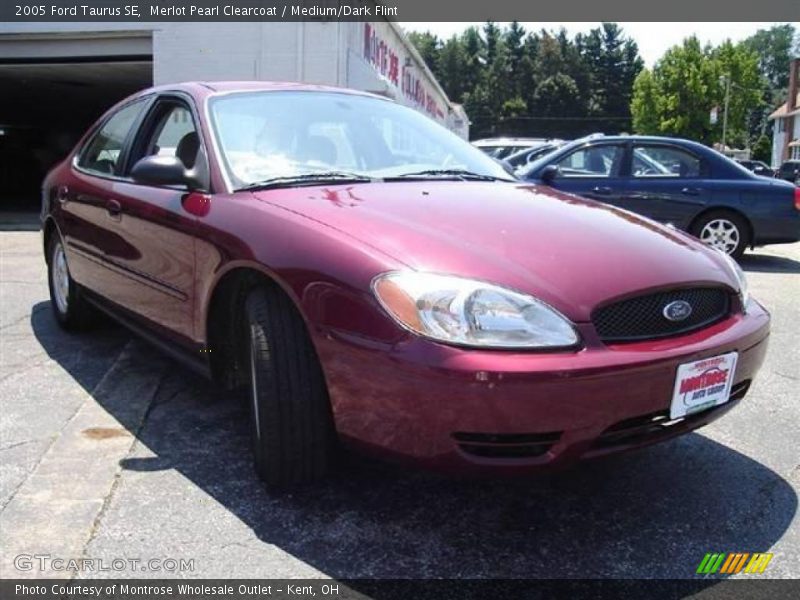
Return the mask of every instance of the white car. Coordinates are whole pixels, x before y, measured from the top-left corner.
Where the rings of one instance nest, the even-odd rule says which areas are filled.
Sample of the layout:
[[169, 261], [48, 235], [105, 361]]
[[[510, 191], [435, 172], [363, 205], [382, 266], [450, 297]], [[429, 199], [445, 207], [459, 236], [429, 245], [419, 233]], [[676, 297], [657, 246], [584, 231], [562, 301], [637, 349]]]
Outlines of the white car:
[[473, 141], [472, 144], [494, 159], [502, 159], [526, 149], [538, 147], [548, 142], [547, 138], [526, 138], [503, 137], [499, 138], [489, 138]]

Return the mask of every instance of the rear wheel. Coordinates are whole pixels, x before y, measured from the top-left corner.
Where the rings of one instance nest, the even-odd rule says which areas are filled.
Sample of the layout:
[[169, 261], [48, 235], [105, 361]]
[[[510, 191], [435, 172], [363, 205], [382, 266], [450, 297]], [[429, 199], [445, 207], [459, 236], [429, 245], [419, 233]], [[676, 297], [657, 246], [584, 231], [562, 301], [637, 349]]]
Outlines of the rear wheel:
[[91, 321], [91, 317], [94, 312], [82, 297], [80, 288], [76, 282], [71, 278], [63, 243], [58, 233], [54, 233], [48, 247], [48, 280], [52, 310], [57, 321], [64, 329], [72, 331], [86, 329]]
[[320, 365], [303, 321], [290, 299], [277, 288], [263, 287], [249, 293], [245, 304], [249, 368], [251, 428], [256, 471], [269, 486], [280, 487], [311, 482], [321, 478], [327, 470], [333, 448], [334, 431], [327, 391]]
[[737, 259], [741, 257], [750, 241], [749, 226], [746, 220], [738, 214], [727, 211], [713, 211], [700, 217], [692, 226], [691, 233], [708, 245], [724, 252]]

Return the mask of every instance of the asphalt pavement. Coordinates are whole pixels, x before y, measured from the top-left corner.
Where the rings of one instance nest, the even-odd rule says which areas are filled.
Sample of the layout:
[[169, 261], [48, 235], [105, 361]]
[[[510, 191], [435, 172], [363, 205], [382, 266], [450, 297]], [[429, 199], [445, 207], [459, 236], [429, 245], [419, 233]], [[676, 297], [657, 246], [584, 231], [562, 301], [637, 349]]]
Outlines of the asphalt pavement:
[[268, 493], [258, 481], [251, 466], [244, 406], [215, 392], [211, 386], [114, 324], [102, 323], [91, 333], [73, 335], [60, 331], [51, 314], [38, 232], [1, 232], [0, 241], [0, 577], [73, 576], [48, 564], [20, 562], [20, 555], [88, 559], [91, 565], [119, 568], [78, 572], [77, 577], [137, 577], [532, 578], [691, 578], [706, 552], [774, 552], [764, 577], [800, 578], [800, 523], [797, 516], [800, 467], [800, 244], [757, 249], [742, 260], [753, 293], [773, 314], [772, 336], [766, 363], [745, 400], [727, 416], [696, 433], [634, 453], [594, 462], [562, 473], [520, 480], [454, 480], [349, 455], [327, 482], [290, 493]]

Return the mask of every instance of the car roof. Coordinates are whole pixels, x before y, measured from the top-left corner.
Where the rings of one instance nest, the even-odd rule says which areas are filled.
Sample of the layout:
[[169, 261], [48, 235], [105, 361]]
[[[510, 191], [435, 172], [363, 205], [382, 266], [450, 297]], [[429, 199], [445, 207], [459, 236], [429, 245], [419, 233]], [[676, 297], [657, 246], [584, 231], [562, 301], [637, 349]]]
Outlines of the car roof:
[[162, 93], [180, 91], [201, 97], [217, 94], [240, 92], [276, 91], [296, 91], [329, 92], [372, 97], [389, 100], [383, 96], [357, 90], [332, 86], [320, 85], [297, 82], [279, 81], [229, 81], [195, 81], [181, 82], [150, 87], [141, 91], [136, 95], [145, 95], [153, 93]]
[[474, 145], [511, 145], [519, 143], [543, 143], [549, 140], [546, 138], [535, 138], [513, 137], [503, 137], [499, 138], [487, 138], [476, 140], [471, 143]]
[[644, 142], [672, 144], [705, 151], [712, 150], [709, 147], [695, 141], [682, 138], [663, 136], [641, 135], [591, 135], [586, 137], [574, 140], [570, 145], [575, 146], [584, 143], [626, 142]]

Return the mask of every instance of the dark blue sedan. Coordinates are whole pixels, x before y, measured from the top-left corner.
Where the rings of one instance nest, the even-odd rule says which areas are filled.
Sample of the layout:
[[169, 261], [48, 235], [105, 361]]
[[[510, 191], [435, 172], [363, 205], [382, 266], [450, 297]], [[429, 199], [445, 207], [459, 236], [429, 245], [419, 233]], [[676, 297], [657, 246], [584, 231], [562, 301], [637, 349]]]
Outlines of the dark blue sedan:
[[572, 142], [532, 163], [517, 173], [522, 180], [549, 185], [554, 188], [623, 208], [688, 231], [710, 245], [738, 258], [748, 246], [794, 242], [800, 240], [800, 189], [790, 183], [756, 175], [721, 154], [698, 143], [681, 139], [639, 136], [594, 136]]

